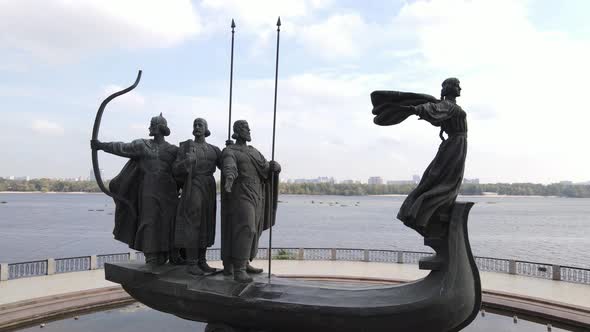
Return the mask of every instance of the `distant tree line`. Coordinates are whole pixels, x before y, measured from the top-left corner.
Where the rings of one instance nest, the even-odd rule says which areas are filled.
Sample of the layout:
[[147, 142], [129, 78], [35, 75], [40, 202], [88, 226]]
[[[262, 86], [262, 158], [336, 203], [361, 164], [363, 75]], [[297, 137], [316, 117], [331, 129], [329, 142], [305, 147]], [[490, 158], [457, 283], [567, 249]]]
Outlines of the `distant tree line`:
[[[557, 183], [548, 185], [529, 183], [498, 183], [494, 184], [462, 184], [460, 195], [481, 195], [485, 192], [491, 192], [503, 195], [530, 196], [530, 195], [584, 198], [590, 198], [590, 185], [563, 184]], [[301, 183], [300, 183], [280, 183], [280, 194], [313, 195], [339, 195], [352, 196], [398, 194], [405, 195], [412, 191], [417, 185], [413, 184], [384, 184], [380, 185], [370, 184]], [[11, 180], [0, 177], [0, 191], [43, 192], [101, 192], [95, 181], [70, 181], [51, 179], [33, 179], [28, 181], [20, 180]], [[219, 190], [219, 183], [217, 189]]]
[[28, 181], [22, 180], [13, 180], [5, 179], [0, 177], [0, 191], [11, 191], [30, 192], [34, 191], [43, 192], [101, 192], [96, 182], [97, 181], [70, 181], [51, 179], [44, 178], [40, 179], [33, 179]]
[[[460, 190], [460, 194], [465, 195], [481, 195], [485, 192], [492, 192], [501, 195], [532, 196], [530, 195], [547, 196], [574, 197], [579, 198], [590, 198], [590, 185], [560, 184], [551, 184], [547, 185], [530, 183], [498, 183], [494, 184], [463, 184]], [[400, 194], [405, 195], [412, 191], [417, 186], [414, 184], [384, 184], [380, 185], [368, 184], [344, 184], [322, 183], [280, 183], [280, 192], [286, 194], [329, 195], [343, 195], [347, 196], [358, 195], [368, 195]]]

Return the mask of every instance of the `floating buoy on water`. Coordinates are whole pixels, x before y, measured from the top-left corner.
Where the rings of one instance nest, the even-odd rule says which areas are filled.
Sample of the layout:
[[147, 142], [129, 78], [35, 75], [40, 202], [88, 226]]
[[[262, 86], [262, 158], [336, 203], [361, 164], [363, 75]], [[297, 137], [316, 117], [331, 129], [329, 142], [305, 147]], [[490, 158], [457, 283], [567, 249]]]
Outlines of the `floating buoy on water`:
[[42, 324], [41, 323], [39, 327], [41, 328], [44, 328], [45, 326], [45, 324], [43, 323]]

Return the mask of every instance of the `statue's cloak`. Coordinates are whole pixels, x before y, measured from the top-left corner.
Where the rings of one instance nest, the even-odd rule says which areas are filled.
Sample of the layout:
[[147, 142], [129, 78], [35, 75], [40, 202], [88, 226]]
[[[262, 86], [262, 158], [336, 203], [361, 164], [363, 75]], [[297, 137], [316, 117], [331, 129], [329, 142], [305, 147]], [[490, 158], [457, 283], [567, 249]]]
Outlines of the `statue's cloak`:
[[[268, 229], [276, 224], [276, 214], [278, 199], [279, 173], [268, 171], [268, 163], [261, 153], [249, 145], [246, 149], [234, 145], [230, 145], [223, 150], [222, 155], [223, 163], [221, 181], [221, 257], [225, 260], [230, 259], [236, 246], [243, 247], [229, 239], [235, 238], [236, 227], [243, 222], [244, 216], [240, 215], [241, 210], [238, 206], [243, 203], [245, 197], [254, 197], [263, 196], [258, 199], [251, 201], [253, 205], [257, 206], [256, 210], [257, 218], [263, 219], [257, 225], [255, 239], [249, 249], [249, 257], [250, 261], [256, 257], [258, 249], [258, 241], [263, 231]], [[227, 167], [226, 161], [231, 154], [235, 155], [239, 150], [242, 156], [246, 155], [248, 159], [254, 167], [262, 185], [262, 189], [260, 193], [251, 192], [247, 184], [241, 184], [238, 178], [238, 170], [234, 167]], [[225, 184], [225, 179], [228, 173], [233, 173], [235, 180], [234, 185], [234, 189], [229, 193], [224, 190]], [[231, 156], [229, 160], [234, 159]]]
[[382, 125], [393, 125], [401, 123], [407, 118], [415, 113], [399, 106], [415, 106], [431, 102], [439, 102], [439, 100], [432, 96], [427, 94], [423, 94], [397, 91], [375, 91], [371, 93], [371, 100], [373, 107], [372, 113], [377, 116], [374, 119], [375, 124]]
[[138, 225], [139, 205], [139, 193], [142, 178], [140, 169], [137, 160], [131, 159], [125, 165], [119, 174], [109, 182], [109, 190], [117, 196], [126, 200], [131, 204], [126, 204], [114, 197], [114, 201], [116, 206], [115, 213], [115, 226], [113, 232], [114, 238], [129, 245], [130, 249], [134, 247]]

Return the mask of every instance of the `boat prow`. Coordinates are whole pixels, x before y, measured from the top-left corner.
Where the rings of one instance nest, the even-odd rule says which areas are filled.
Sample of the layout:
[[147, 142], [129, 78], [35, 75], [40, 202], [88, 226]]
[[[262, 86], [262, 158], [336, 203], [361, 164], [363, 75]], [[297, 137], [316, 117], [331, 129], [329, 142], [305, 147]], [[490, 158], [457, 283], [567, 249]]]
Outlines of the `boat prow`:
[[139, 301], [157, 310], [173, 314], [186, 319], [212, 323], [220, 323], [239, 328], [274, 331], [437, 331], [459, 331], [475, 318], [481, 305], [481, 287], [479, 275], [471, 250], [467, 233], [468, 214], [473, 202], [456, 202], [444, 228], [443, 237], [426, 241], [437, 253], [434, 258], [421, 262], [421, 269], [433, 269], [425, 278], [400, 285], [386, 285], [322, 282], [289, 278], [257, 276], [252, 283], [242, 284], [220, 274], [202, 277], [188, 275], [184, 267], [167, 265], [150, 270], [142, 263], [105, 264], [106, 279], [121, 284], [128, 293]]

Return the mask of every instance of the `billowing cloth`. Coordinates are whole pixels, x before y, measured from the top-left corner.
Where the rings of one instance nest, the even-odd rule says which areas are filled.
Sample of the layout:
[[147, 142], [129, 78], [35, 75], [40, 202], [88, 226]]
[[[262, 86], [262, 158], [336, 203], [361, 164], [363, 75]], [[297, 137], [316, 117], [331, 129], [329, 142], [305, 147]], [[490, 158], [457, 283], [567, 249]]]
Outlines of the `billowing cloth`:
[[399, 124], [411, 115], [413, 115], [413, 112], [402, 108], [399, 106], [415, 106], [430, 102], [437, 102], [438, 100], [431, 95], [396, 91], [375, 91], [371, 93], [371, 100], [374, 107], [372, 113], [376, 116], [374, 120], [375, 124], [385, 126]]
[[[166, 142], [158, 144], [152, 140], [138, 139], [130, 143], [114, 142], [104, 144], [103, 151], [131, 159], [117, 176], [111, 181], [109, 186], [111, 191], [131, 202], [131, 207], [116, 199], [115, 226], [113, 233], [116, 239], [125, 243], [131, 248], [146, 253], [167, 252], [170, 248], [171, 226], [174, 220], [178, 198], [177, 184], [172, 175], [172, 164], [176, 157], [178, 148]], [[134, 213], [128, 210], [134, 208]]]
[[[176, 177], [182, 184], [182, 193], [178, 207], [175, 228], [174, 245], [178, 248], [206, 248], [214, 245], [215, 235], [216, 209], [216, 184], [213, 175], [217, 167], [221, 167], [221, 152], [219, 148], [207, 143], [195, 143], [192, 139], [181, 143], [173, 170]], [[196, 153], [196, 161], [190, 168], [186, 167], [185, 161], [189, 152]]]
[[[255, 258], [258, 250], [258, 242], [262, 232], [275, 224], [278, 192], [278, 173], [270, 172], [269, 164], [261, 153], [252, 146], [230, 145], [222, 151], [222, 187], [221, 254], [222, 260], [251, 260]], [[231, 175], [235, 179], [232, 187], [232, 191], [228, 193], [223, 189], [226, 177]], [[275, 187], [271, 187], [271, 176]]]
[[448, 208], [456, 199], [462, 182], [467, 151], [467, 130], [466, 113], [456, 103], [446, 100], [433, 103], [427, 103], [416, 106], [416, 112], [420, 119], [427, 121], [448, 134], [448, 138], [442, 142], [434, 159], [426, 169], [418, 186], [411, 192], [403, 203], [396, 218], [425, 236], [430, 218], [438, 211]]

